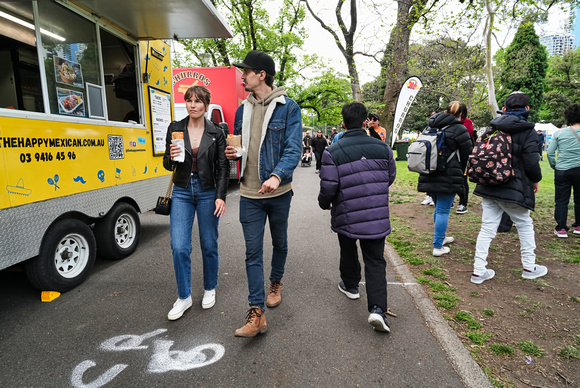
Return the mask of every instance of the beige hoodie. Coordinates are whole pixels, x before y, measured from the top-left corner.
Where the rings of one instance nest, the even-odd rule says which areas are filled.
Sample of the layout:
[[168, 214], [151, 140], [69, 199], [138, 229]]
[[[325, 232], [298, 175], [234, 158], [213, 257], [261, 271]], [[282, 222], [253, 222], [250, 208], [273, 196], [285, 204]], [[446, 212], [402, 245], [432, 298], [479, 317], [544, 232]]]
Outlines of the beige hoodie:
[[259, 173], [258, 169], [260, 148], [262, 140], [262, 131], [265, 117], [268, 106], [275, 98], [286, 95], [285, 91], [283, 87], [278, 87], [273, 90], [261, 100], [257, 100], [252, 92], [247, 99], [248, 103], [252, 104], [252, 113], [250, 127], [250, 133], [249, 144], [247, 154], [247, 159], [240, 186], [240, 195], [247, 198], [260, 199], [279, 196], [291, 190], [291, 184], [282, 185], [273, 193], [258, 194], [262, 184], [259, 178]]

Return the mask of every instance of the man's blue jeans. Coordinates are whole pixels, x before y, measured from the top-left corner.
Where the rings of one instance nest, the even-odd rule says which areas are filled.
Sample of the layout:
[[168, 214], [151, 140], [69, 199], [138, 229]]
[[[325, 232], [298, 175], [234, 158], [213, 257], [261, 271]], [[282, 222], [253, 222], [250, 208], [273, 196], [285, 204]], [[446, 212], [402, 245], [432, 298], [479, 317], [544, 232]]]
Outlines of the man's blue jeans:
[[244, 197], [240, 197], [240, 210], [239, 217], [243, 230], [246, 248], [246, 270], [249, 293], [248, 300], [250, 306], [259, 306], [264, 312], [265, 306], [264, 274], [263, 267], [263, 248], [266, 219], [268, 219], [272, 241], [273, 251], [271, 265], [270, 281], [276, 281], [283, 278], [288, 249], [288, 240], [287, 235], [289, 211], [293, 193], [290, 191], [278, 197], [261, 199], [251, 199]]
[[203, 190], [199, 180], [196, 175], [192, 175], [186, 189], [174, 185], [173, 189], [170, 222], [171, 246], [173, 253], [174, 268], [178, 289], [178, 295], [180, 299], [185, 299], [191, 295], [191, 274], [192, 228], [196, 212], [198, 220], [199, 237], [203, 261], [204, 283], [204, 290], [214, 290], [217, 286], [219, 261], [218, 242], [218, 231], [219, 217], [214, 216], [216, 189]]
[[430, 195], [435, 204], [434, 217], [434, 232], [433, 247], [437, 249], [441, 249], [443, 245], [443, 241], [446, 235], [446, 231], [448, 226], [449, 213], [455, 197], [455, 193], [450, 194], [446, 193], [431, 193]]

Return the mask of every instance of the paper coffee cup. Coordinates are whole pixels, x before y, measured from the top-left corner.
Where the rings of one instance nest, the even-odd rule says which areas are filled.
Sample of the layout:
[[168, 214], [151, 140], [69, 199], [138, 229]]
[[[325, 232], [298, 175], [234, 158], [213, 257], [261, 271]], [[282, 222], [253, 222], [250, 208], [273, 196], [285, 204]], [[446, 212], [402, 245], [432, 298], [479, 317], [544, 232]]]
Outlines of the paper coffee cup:
[[172, 144], [177, 144], [180, 148], [180, 154], [172, 159], [176, 162], [184, 162], [185, 156], [185, 150], [184, 139], [172, 139]]

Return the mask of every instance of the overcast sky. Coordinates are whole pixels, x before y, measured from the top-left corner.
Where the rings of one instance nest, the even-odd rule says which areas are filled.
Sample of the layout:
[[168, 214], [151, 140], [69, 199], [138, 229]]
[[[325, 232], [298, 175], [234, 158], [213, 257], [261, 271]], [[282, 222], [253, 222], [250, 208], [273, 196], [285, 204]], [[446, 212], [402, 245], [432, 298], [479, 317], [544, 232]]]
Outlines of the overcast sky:
[[[357, 30], [359, 34], [355, 47], [359, 50], [366, 49], [373, 53], [383, 50], [388, 39], [388, 35], [394, 22], [396, 2], [376, 8], [362, 6], [363, 2], [359, 1]], [[305, 40], [304, 51], [315, 53], [327, 59], [337, 71], [347, 74], [346, 63], [331, 35], [321, 27], [308, 12], [306, 22], [309, 37]], [[557, 9], [550, 13], [549, 22], [543, 25], [536, 25], [536, 32], [540, 35], [563, 32], [567, 21], [567, 15]], [[373, 80], [379, 74], [380, 68], [378, 62], [358, 54], [356, 61], [360, 79], [362, 84]], [[335, 2], [313, 2], [312, 7], [326, 23], [332, 23], [336, 30], [336, 19], [334, 15]], [[498, 36], [503, 47], [507, 46], [511, 41], [516, 30], [509, 29], [505, 26], [500, 26]], [[426, 35], [422, 25], [418, 25], [413, 29], [412, 40], [417, 41], [434, 36], [431, 31]], [[348, 27], [350, 22], [347, 1], [343, 7], [343, 18]], [[448, 15], [449, 9], [439, 9], [437, 13]], [[474, 44], [482, 41], [480, 35], [472, 38]], [[498, 49], [498, 45], [494, 42], [494, 51]], [[278, 3], [274, 0], [270, 0], [273, 6]], [[478, 29], [483, 30], [483, 25]], [[437, 28], [437, 24], [432, 27]]]

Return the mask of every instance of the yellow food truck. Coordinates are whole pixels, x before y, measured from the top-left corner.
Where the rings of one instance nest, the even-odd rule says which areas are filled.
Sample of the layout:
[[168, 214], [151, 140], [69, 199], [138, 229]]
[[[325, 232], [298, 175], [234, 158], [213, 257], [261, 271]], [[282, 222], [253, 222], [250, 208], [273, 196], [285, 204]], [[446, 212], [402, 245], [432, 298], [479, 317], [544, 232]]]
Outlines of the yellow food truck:
[[208, 0], [52, 0], [22, 1], [0, 1], [0, 270], [24, 261], [28, 279], [40, 290], [67, 291], [83, 282], [89, 275], [97, 253], [103, 258], [120, 259], [132, 253], [138, 245], [140, 230], [139, 213], [153, 209], [159, 196], [165, 193], [169, 180], [168, 172], [162, 167], [166, 130], [172, 119], [172, 76], [170, 46], [162, 39], [231, 37], [231, 31]]

